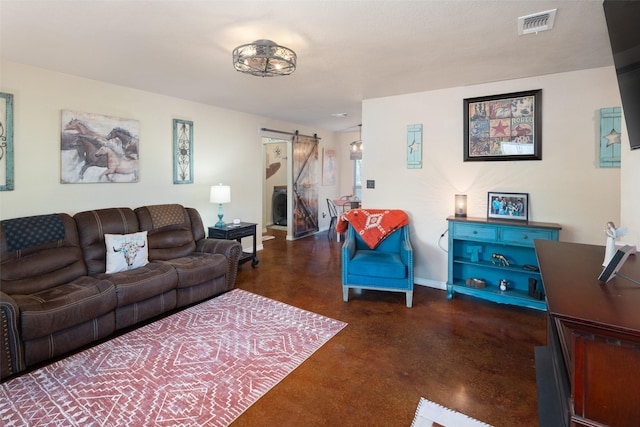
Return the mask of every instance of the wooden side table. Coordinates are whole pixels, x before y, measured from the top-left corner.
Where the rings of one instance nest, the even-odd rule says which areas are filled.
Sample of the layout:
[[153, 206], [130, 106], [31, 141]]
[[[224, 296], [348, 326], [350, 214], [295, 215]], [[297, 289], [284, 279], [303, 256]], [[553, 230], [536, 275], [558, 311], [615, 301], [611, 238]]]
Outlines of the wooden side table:
[[208, 227], [208, 237], [213, 238], [229, 240], [236, 240], [240, 243], [242, 238], [252, 236], [253, 238], [253, 252], [243, 252], [239, 261], [239, 265], [250, 260], [253, 268], [256, 268], [259, 262], [257, 255], [257, 246], [256, 223], [251, 223], [242, 222], [237, 225], [231, 224], [227, 224], [223, 227]]

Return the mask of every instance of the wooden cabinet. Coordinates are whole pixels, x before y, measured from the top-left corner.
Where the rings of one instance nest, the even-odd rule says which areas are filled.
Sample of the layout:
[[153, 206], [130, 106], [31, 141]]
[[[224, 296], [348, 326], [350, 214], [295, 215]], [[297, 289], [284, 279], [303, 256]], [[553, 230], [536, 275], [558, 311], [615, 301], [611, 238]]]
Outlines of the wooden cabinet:
[[[618, 276], [605, 285], [597, 280], [602, 268], [605, 247], [562, 242], [536, 241], [535, 246], [547, 296], [548, 310], [548, 346], [535, 348], [540, 426], [640, 426], [640, 285]], [[640, 280], [640, 254], [628, 258], [620, 273], [635, 280]]]
[[[557, 240], [560, 228], [558, 224], [544, 223], [490, 220], [479, 218], [463, 218], [449, 217], [448, 274], [447, 288], [449, 300], [457, 293], [466, 294], [496, 302], [517, 305], [542, 310], [546, 310], [546, 303], [542, 293], [537, 293], [538, 297], [529, 296], [529, 280], [535, 281], [537, 291], [542, 291], [542, 284], [538, 270], [534, 244], [535, 239]], [[485, 287], [477, 287], [477, 282], [468, 284], [466, 280], [475, 278], [483, 280]], [[500, 290], [500, 280], [506, 280], [506, 290]]]

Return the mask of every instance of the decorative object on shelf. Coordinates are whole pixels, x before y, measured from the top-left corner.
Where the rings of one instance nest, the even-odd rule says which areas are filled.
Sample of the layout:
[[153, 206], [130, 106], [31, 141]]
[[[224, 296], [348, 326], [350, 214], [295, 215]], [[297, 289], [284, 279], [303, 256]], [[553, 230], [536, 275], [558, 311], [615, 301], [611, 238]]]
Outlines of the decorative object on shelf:
[[0, 171], [4, 170], [4, 174], [0, 177], [0, 191], [12, 191], [14, 187], [13, 136], [13, 95], [0, 92]]
[[463, 218], [467, 216], [467, 196], [463, 194], [456, 194], [455, 197], [455, 217]]
[[536, 90], [499, 95], [464, 99], [464, 161], [526, 160], [542, 160], [541, 125], [541, 89]]
[[292, 50], [286, 47], [278, 45], [274, 41], [262, 39], [236, 47], [233, 51], [233, 64], [235, 69], [240, 72], [261, 77], [284, 76], [292, 73], [296, 70], [297, 57], [296, 53]]
[[501, 254], [497, 253], [492, 253], [491, 257], [492, 259], [492, 264], [496, 265], [505, 266], [510, 266], [509, 262], [505, 256]]
[[611, 108], [602, 108], [600, 111], [600, 131], [599, 154], [599, 164], [600, 168], [620, 168], [621, 156], [621, 136], [622, 132], [621, 123], [621, 107], [613, 107]]
[[466, 280], [466, 285], [473, 288], [485, 288], [486, 284], [484, 280], [482, 279], [474, 278], [470, 278]]
[[223, 212], [222, 205], [231, 201], [230, 191], [230, 187], [220, 184], [216, 186], [211, 186], [210, 191], [210, 203], [218, 203], [219, 207], [218, 216], [218, 221], [215, 225], [215, 227], [223, 227], [226, 225], [222, 220], [223, 216]]
[[361, 131], [362, 133], [362, 124], [359, 124], [359, 139], [350, 143], [350, 160], [361, 160], [362, 158], [363, 145], [362, 136]]
[[537, 280], [533, 278], [529, 278], [528, 283], [528, 296], [529, 296], [536, 299], [536, 300], [540, 300], [540, 301], [544, 299], [544, 293], [541, 289], [537, 289], [537, 285], [538, 281]]
[[488, 192], [487, 217], [493, 219], [504, 219], [528, 222], [529, 197], [528, 193], [516, 193], [494, 192]]
[[482, 253], [482, 246], [479, 245], [475, 246], [471, 246], [471, 245], [467, 247], [467, 253], [470, 254], [470, 260], [473, 262], [478, 262], [479, 260], [479, 254]]
[[418, 169], [422, 168], [422, 124], [407, 125], [407, 169]]
[[138, 182], [139, 162], [139, 121], [130, 119], [117, 118], [96, 114], [62, 110], [61, 157], [61, 183], [65, 184], [74, 183], [127, 183]]
[[173, 131], [174, 171], [173, 175], [174, 184], [189, 184], [193, 183], [193, 122], [184, 120], [173, 119]]
[[604, 259], [602, 265], [606, 266], [614, 255], [616, 251], [616, 239], [627, 234], [627, 227], [620, 227], [616, 228], [615, 224], [610, 221], [606, 223], [605, 233], [607, 237], [605, 248], [605, 254]]
[[504, 279], [500, 279], [499, 283], [499, 287], [500, 291], [506, 291], [508, 288], [508, 280]]

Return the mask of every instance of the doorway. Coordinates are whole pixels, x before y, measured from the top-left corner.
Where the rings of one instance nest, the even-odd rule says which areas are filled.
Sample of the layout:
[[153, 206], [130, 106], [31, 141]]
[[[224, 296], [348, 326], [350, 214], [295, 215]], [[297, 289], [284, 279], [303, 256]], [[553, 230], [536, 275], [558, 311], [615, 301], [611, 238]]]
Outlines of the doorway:
[[264, 226], [263, 233], [269, 228], [287, 231], [287, 240], [290, 240], [291, 231], [291, 203], [289, 195], [290, 179], [291, 140], [282, 138], [264, 137], [262, 138], [265, 173], [263, 180], [263, 222]]

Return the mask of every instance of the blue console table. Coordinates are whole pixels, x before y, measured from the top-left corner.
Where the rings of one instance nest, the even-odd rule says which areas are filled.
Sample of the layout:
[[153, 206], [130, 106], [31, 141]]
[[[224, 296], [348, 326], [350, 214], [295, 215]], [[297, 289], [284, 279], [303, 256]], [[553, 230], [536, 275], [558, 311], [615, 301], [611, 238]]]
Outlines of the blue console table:
[[[529, 296], [530, 279], [535, 280], [537, 291], [543, 291], [533, 240], [558, 240], [560, 225], [552, 223], [505, 221], [482, 218], [461, 218], [450, 216], [448, 220], [448, 278], [447, 285], [448, 299], [452, 299], [456, 292], [496, 302], [515, 305], [546, 311], [547, 307], [545, 297]], [[506, 280], [506, 290], [500, 290], [500, 280]], [[481, 282], [470, 281], [467, 285], [468, 279], [480, 279]], [[505, 257], [505, 263], [498, 255]], [[483, 282], [485, 287], [480, 287], [479, 283]]]

